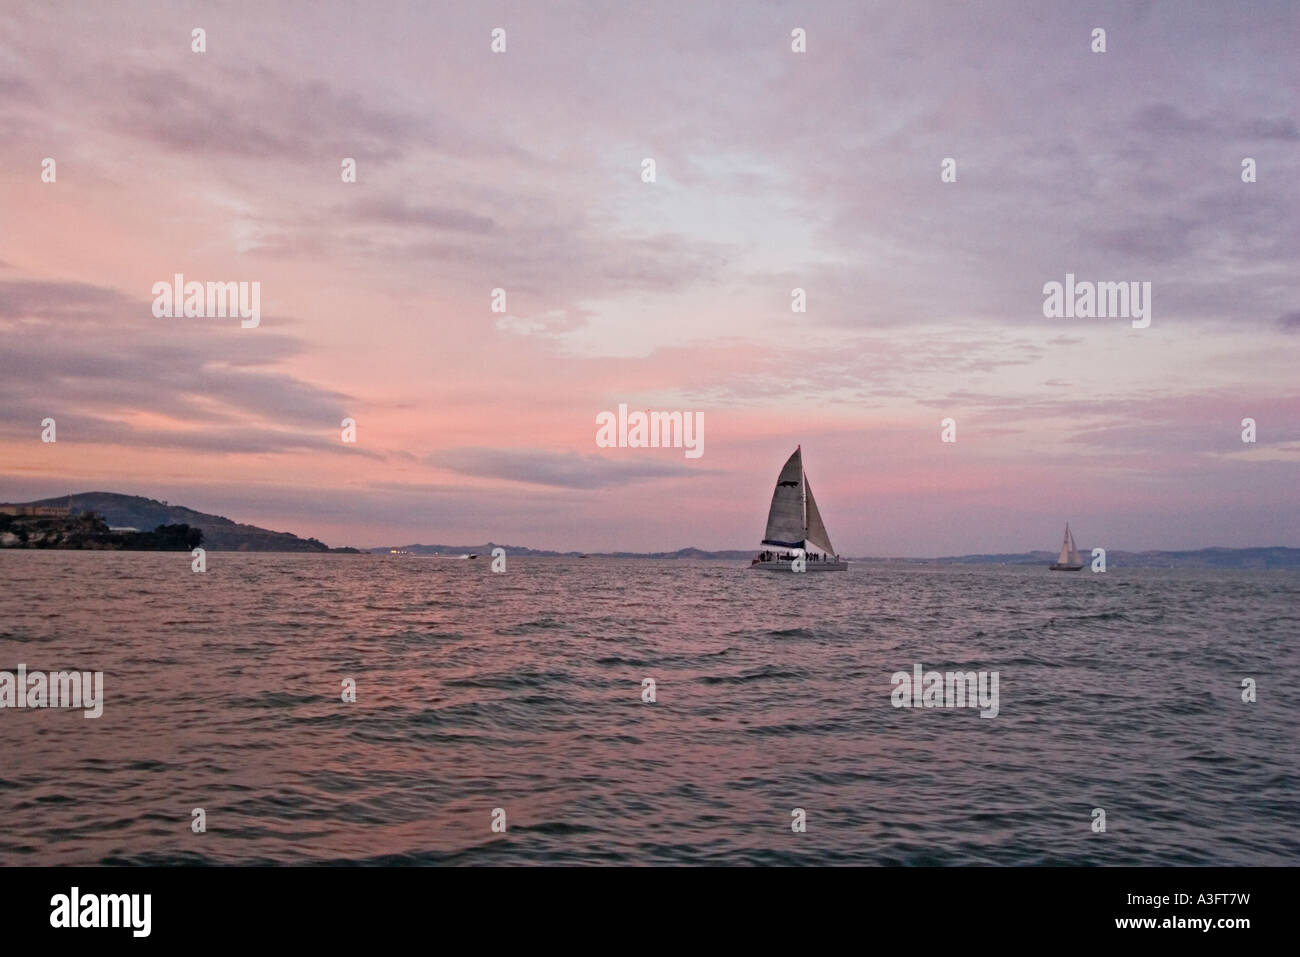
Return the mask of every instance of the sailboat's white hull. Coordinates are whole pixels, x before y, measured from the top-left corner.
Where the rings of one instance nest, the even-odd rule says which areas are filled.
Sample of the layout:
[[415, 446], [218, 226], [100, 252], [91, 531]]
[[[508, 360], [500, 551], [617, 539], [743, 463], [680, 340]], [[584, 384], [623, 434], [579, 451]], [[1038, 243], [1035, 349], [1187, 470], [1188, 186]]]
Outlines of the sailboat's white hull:
[[[752, 563], [750, 567], [754, 569], [779, 572], [792, 573], [792, 561], [761, 561]], [[806, 572], [837, 571], [845, 571], [848, 563], [842, 562], [814, 562], [810, 561], [805, 564]]]

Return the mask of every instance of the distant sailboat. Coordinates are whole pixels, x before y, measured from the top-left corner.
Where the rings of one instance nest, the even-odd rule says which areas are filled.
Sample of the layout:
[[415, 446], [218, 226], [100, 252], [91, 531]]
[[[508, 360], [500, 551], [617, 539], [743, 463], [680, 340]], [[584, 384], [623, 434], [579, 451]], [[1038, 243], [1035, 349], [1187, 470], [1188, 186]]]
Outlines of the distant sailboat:
[[[838, 560], [830, 540], [802, 465], [801, 447], [797, 447], [785, 464], [778, 478], [771, 502], [763, 545], [776, 546], [787, 551], [764, 551], [751, 562], [751, 568], [791, 572], [795, 556], [791, 549], [803, 549], [807, 555], [806, 571], [846, 571], [847, 563]], [[812, 552], [809, 545], [821, 550], [820, 554]]]
[[1050, 570], [1059, 571], [1078, 571], [1082, 569], [1083, 565], [1068, 524], [1067, 523], [1059, 556], [1057, 562], [1049, 566]]

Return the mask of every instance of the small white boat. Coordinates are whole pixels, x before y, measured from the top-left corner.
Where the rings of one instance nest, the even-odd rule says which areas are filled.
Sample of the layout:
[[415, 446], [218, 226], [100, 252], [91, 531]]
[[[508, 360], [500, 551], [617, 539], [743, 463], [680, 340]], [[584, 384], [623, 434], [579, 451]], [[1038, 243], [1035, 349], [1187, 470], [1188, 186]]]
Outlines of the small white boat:
[[800, 445], [786, 462], [778, 478], [771, 502], [763, 544], [780, 550], [764, 550], [751, 563], [751, 569], [790, 572], [796, 569], [796, 560], [803, 556], [802, 567], [806, 572], [829, 571], [845, 571], [848, 563], [840, 561], [833, 548], [802, 465]]
[[1049, 566], [1050, 571], [1078, 571], [1084, 568], [1067, 521], [1063, 541], [1057, 562]]

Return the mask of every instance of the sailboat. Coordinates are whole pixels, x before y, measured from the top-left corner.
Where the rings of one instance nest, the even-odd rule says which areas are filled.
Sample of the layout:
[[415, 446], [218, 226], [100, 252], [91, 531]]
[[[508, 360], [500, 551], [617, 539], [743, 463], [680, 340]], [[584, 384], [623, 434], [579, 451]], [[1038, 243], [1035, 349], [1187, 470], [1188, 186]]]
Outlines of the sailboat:
[[1056, 563], [1049, 566], [1050, 570], [1059, 571], [1080, 571], [1083, 567], [1080, 555], [1067, 522], [1060, 552]]
[[832, 546], [802, 465], [800, 445], [785, 463], [778, 478], [771, 501], [763, 545], [776, 547], [784, 551], [763, 551], [751, 563], [751, 568], [788, 572], [793, 570], [794, 549], [803, 549], [806, 555], [805, 571], [845, 571], [848, 564], [839, 560]]

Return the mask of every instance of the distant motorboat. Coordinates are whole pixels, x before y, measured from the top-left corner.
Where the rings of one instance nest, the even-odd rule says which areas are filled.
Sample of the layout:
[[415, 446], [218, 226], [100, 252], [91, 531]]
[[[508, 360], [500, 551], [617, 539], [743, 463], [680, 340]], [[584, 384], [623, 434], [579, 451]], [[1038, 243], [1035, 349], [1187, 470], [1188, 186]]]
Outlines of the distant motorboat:
[[1057, 562], [1049, 566], [1050, 571], [1079, 571], [1084, 567], [1067, 521], [1063, 541]]
[[[789, 550], [798, 549], [803, 550], [805, 571], [845, 571], [848, 563], [840, 561], [833, 548], [802, 465], [801, 446], [798, 446], [782, 468], [773, 493], [763, 544]], [[751, 568], [791, 572], [796, 556], [793, 551], [764, 551], [751, 561]], [[809, 545], [820, 549], [820, 553], [811, 552]]]

